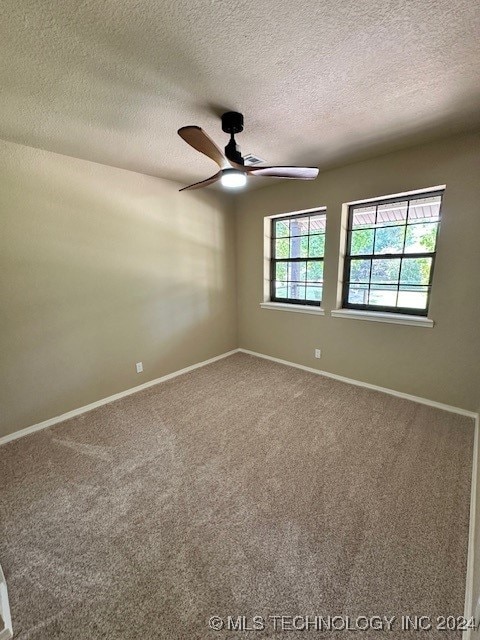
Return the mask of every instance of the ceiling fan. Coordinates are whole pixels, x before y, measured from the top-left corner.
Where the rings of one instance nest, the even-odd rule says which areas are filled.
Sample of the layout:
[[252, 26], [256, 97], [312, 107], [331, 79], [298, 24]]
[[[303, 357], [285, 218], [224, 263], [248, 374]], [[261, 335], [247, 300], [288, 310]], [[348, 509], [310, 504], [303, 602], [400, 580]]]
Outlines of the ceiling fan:
[[221, 168], [216, 174], [207, 179], [190, 185], [179, 190], [180, 191], [205, 187], [220, 180], [223, 186], [230, 188], [240, 187], [246, 184], [247, 176], [265, 176], [290, 179], [311, 180], [315, 179], [319, 172], [318, 168], [308, 167], [278, 166], [247, 166], [235, 141], [235, 135], [243, 130], [243, 114], [236, 112], [227, 112], [222, 115], [222, 130], [231, 136], [224, 153], [207, 134], [199, 126], [188, 126], [178, 129], [179, 136], [195, 149], [210, 158]]

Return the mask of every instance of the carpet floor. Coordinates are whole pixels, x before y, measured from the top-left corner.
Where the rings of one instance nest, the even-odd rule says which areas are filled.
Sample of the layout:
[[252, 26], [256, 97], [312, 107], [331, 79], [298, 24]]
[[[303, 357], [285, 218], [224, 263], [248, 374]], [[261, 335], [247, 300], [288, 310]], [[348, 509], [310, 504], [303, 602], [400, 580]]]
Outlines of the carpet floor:
[[[166, 639], [338, 637], [379, 638], [378, 630], [317, 632], [319, 628], [365, 625], [357, 616], [396, 616], [389, 637], [461, 638], [459, 633], [434, 630], [427, 634], [400, 631], [402, 615], [435, 617], [463, 614], [467, 548], [473, 431], [471, 419], [243, 354], [237, 354], [130, 396], [0, 448], [0, 558], [8, 583], [15, 638], [33, 640]], [[210, 616], [222, 617], [223, 631], [209, 629]], [[263, 626], [263, 631], [228, 630], [227, 626]], [[351, 616], [344, 623], [327, 616]]]

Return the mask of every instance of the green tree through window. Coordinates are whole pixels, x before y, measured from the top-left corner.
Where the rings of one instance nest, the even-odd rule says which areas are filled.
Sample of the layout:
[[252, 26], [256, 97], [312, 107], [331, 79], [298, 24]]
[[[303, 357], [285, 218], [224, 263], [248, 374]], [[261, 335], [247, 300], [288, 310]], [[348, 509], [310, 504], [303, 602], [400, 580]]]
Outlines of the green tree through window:
[[323, 264], [325, 244], [325, 233], [326, 215], [324, 211], [316, 211], [311, 213], [280, 217], [272, 219], [271, 234], [272, 240], [271, 277], [271, 300], [295, 304], [321, 305], [323, 289]]
[[442, 197], [442, 191], [397, 199], [393, 198], [349, 206], [347, 250], [344, 273], [343, 306], [349, 308], [377, 310], [426, 315], [431, 288]]

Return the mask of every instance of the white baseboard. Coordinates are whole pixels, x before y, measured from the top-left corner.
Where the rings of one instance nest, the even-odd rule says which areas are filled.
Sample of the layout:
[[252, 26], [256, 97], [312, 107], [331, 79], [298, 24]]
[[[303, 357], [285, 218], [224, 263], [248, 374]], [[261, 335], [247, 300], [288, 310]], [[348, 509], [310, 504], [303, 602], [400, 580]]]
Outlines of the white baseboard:
[[237, 351], [279, 363], [333, 379], [350, 384], [381, 392], [415, 402], [458, 414], [477, 419], [478, 413], [461, 408], [405, 393], [353, 379], [314, 368], [284, 360], [271, 356], [245, 349], [239, 348]]
[[[477, 490], [480, 479], [478, 466], [479, 444], [479, 417], [477, 416], [475, 423], [475, 431], [473, 451], [472, 476], [470, 507], [469, 532], [467, 564], [465, 598], [464, 617], [468, 620], [475, 617], [475, 624], [479, 625], [478, 612], [475, 610], [477, 605], [474, 598], [480, 598], [480, 594], [474, 594], [474, 570], [475, 564], [480, 562], [480, 553], [480, 549], [476, 549], [479, 557], [476, 557], [475, 548], [475, 543], [476, 527], [480, 525], [480, 513], [476, 514]], [[473, 639], [473, 631], [470, 629], [464, 631], [463, 636], [463, 640], [469, 640]]]
[[137, 386], [102, 399], [39, 423], [19, 430], [0, 438], [0, 446], [9, 442], [54, 425], [119, 399], [138, 392], [160, 383], [184, 374], [212, 363], [238, 352], [238, 348], [192, 365]]

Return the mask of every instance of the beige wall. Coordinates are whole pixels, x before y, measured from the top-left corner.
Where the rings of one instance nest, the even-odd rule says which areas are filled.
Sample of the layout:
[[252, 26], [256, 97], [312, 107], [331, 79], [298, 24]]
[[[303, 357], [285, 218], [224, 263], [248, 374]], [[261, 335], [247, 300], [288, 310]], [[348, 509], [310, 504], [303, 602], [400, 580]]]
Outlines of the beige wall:
[[[480, 364], [480, 134], [451, 138], [349, 165], [322, 173], [314, 183], [284, 181], [243, 194], [236, 199], [237, 262], [239, 325], [239, 346], [245, 348], [337, 374], [474, 411], [478, 408], [477, 394]], [[378, 323], [331, 317], [328, 312], [336, 306], [341, 209], [344, 202], [441, 185], [447, 184], [429, 316], [435, 321], [434, 329]], [[324, 306], [328, 314], [324, 317], [261, 309], [259, 305], [263, 298], [263, 216], [315, 207], [327, 205]], [[312, 353], [316, 347], [322, 348], [322, 359], [315, 360]]]
[[[233, 220], [221, 193], [209, 190], [180, 194], [175, 183], [3, 142], [0, 143], [0, 293], [1, 297], [0, 344], [0, 436], [44, 420], [237, 347], [234, 263]], [[144, 374], [135, 374], [135, 362], [143, 360]]]

